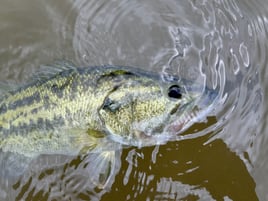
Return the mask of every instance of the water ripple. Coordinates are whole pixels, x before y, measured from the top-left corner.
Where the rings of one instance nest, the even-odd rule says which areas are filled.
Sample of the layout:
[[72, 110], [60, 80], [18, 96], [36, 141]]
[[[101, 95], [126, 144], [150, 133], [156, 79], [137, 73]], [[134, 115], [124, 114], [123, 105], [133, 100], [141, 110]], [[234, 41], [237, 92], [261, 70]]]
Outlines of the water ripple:
[[[168, 79], [170, 74], [190, 81], [202, 90], [211, 89], [218, 91], [217, 97], [202, 107], [206, 110], [196, 123], [179, 136], [178, 141], [170, 142], [165, 145], [152, 147], [123, 149], [122, 157], [117, 156], [118, 164], [107, 189], [99, 189], [89, 180], [94, 177], [94, 170], [86, 171], [86, 162], [83, 157], [71, 158], [60, 156], [41, 156], [33, 162], [26, 174], [13, 183], [7, 180], [1, 182], [0, 198], [4, 197], [10, 200], [107, 200], [115, 199], [128, 200], [162, 200], [183, 199], [206, 200], [225, 199], [242, 200], [247, 194], [252, 200], [256, 199], [255, 184], [250, 173], [253, 172], [258, 182], [256, 189], [264, 201], [268, 191], [262, 189], [268, 183], [260, 180], [268, 166], [267, 160], [260, 164], [260, 169], [254, 169], [257, 161], [262, 161], [266, 154], [259, 154], [261, 149], [267, 150], [266, 145], [268, 141], [266, 123], [268, 112], [264, 108], [264, 86], [268, 86], [266, 69], [268, 61], [267, 52], [268, 21], [265, 1], [206, 0], [179, 1], [175, 0], [160, 1], [118, 0], [107, 1], [103, 0], [96, 1], [78, 0], [73, 2], [59, 3], [48, 2], [34, 5], [40, 19], [45, 19], [45, 23], [39, 23], [29, 18], [19, 18], [27, 15], [26, 11], [22, 9], [19, 15], [8, 23], [3, 23], [0, 30], [11, 30], [16, 33], [21, 31], [24, 35], [13, 34], [7, 42], [1, 39], [0, 58], [4, 67], [0, 71], [2, 76], [18, 78], [25, 74], [37, 64], [64, 58], [69, 59], [82, 66], [91, 66], [107, 64], [129, 66], [135, 66], [163, 74], [163, 79]], [[231, 186], [236, 192], [224, 192]], [[2, 12], [1, 19], [7, 19], [7, 14]], [[18, 22], [28, 25], [24, 29]], [[218, 175], [216, 170], [220, 170], [224, 174]], [[215, 181], [215, 177], [221, 182], [221, 186]], [[16, 66], [22, 65], [18, 72]], [[21, 43], [21, 36], [26, 38]], [[3, 190], [8, 187], [8, 194]], [[229, 163], [236, 164], [231, 167]]]

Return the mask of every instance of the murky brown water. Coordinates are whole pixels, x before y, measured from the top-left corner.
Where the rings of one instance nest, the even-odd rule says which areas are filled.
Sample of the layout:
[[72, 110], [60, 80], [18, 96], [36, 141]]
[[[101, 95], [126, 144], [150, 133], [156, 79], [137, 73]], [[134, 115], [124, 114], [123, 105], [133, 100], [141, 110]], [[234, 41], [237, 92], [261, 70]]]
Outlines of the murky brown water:
[[10, 0], [1, 2], [0, 13], [0, 80], [19, 84], [27, 80], [43, 65], [52, 63], [56, 60], [70, 60], [78, 66], [97, 66], [105, 64], [129, 66], [133, 66], [159, 72], [163, 74], [172, 73], [212, 88], [219, 88], [219, 95], [211, 114], [182, 134], [183, 139], [162, 145], [142, 148], [128, 147], [118, 151], [117, 166], [112, 179], [106, 189], [99, 189], [87, 181], [90, 175], [84, 168], [85, 162], [83, 157], [72, 158], [68, 156], [42, 156], [34, 160], [26, 173], [16, 180], [0, 179], [0, 200], [146, 200], [259, 200], [268, 201], [268, 160], [267, 156], [268, 152], [267, 101], [267, 63], [268, 4], [265, 0], [249, 1], [205, 1], [180, 1], [176, 0], [158, 1], [97, 0], [58, 1]]

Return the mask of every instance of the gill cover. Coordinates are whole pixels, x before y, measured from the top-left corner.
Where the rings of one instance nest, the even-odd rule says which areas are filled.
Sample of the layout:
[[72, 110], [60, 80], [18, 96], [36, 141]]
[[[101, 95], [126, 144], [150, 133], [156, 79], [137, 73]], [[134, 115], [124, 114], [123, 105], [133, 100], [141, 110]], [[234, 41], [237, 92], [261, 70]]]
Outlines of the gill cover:
[[[187, 107], [193, 100], [191, 96], [184, 90], [183, 86], [181, 87], [177, 81], [163, 82], [160, 78], [160, 76], [146, 74], [142, 74], [125, 71], [126, 72], [120, 71], [120, 73], [112, 73], [113, 79], [116, 80], [121, 80], [106, 96], [100, 109], [99, 110], [99, 116], [105, 128], [114, 138], [114, 139], [129, 145], [137, 145], [137, 141], [144, 141], [144, 139], [140, 139], [154, 136], [155, 135], [163, 134], [166, 125], [175, 117], [179, 118], [182, 113], [189, 108]], [[124, 79], [120, 79], [118, 78], [125, 75]]]

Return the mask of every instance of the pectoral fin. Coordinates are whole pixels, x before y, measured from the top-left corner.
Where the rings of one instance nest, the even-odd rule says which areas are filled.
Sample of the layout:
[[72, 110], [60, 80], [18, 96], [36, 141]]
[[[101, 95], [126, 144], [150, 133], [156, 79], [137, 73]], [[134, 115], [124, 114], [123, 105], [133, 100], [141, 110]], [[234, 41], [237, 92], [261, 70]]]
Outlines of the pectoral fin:
[[108, 151], [104, 151], [100, 153], [89, 153], [85, 159], [84, 163], [86, 163], [85, 167], [89, 173], [89, 177], [92, 183], [96, 186], [101, 189], [108, 188], [112, 185], [115, 177], [117, 173], [120, 168], [121, 164], [120, 155], [121, 157], [121, 150], [112, 150]]
[[93, 186], [96, 186], [101, 189], [109, 187], [113, 182], [116, 174], [121, 165], [121, 151], [122, 149], [120, 145], [112, 141], [108, 138], [106, 134], [100, 131], [92, 130], [88, 130], [86, 131], [82, 129], [72, 129], [71, 134], [72, 132], [74, 137], [73, 142], [77, 146], [82, 145], [79, 153], [84, 157], [82, 161], [79, 165], [81, 168], [85, 170], [89, 178], [90, 182]]
[[10, 181], [15, 180], [24, 173], [27, 168], [29, 167], [30, 163], [33, 159], [34, 158], [27, 157], [23, 155], [16, 153], [8, 152], [4, 152], [0, 151], [0, 162], [1, 160], [0, 167], [0, 180], [4, 179], [8, 179]]

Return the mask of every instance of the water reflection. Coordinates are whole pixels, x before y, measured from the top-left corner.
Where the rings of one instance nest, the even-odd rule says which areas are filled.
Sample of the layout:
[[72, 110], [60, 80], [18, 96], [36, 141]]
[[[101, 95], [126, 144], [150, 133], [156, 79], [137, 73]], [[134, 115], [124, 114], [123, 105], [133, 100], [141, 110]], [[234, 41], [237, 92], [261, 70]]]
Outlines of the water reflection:
[[[132, 164], [128, 161], [124, 161], [122, 165], [122, 171], [120, 171], [110, 193], [104, 195], [103, 200], [119, 199], [122, 200], [210, 200], [223, 200], [227, 198], [234, 200], [258, 200], [255, 191], [255, 182], [249, 174], [245, 165], [235, 153], [232, 153], [222, 140], [216, 140], [210, 143], [206, 143], [209, 137], [209, 135], [198, 138], [177, 142], [171, 142], [164, 146], [159, 147], [156, 156], [156, 163], [151, 161], [152, 154], [154, 154], [154, 147], [138, 150], [124, 151], [126, 159], [131, 153], [133, 163], [131, 171], [126, 168]], [[127, 183], [123, 183], [125, 176], [129, 179]]]
[[253, 2], [247, 1], [178, 1], [174, 0], [160, 1], [132, 1], [122, 0], [106, 1], [84, 0], [60, 2], [50, 1], [43, 2], [28, 0], [21, 2], [13, 0], [1, 4], [0, 13], [1, 46], [0, 51], [0, 77], [2, 81], [21, 82], [25, 80], [43, 64], [51, 63], [55, 60], [68, 59], [80, 66], [92, 66], [105, 64], [129, 66], [134, 66], [161, 73], [166, 80], [171, 73], [190, 81], [205, 91], [206, 87], [218, 90], [219, 94], [211, 106], [211, 110], [193, 126], [180, 135], [180, 141], [170, 142], [165, 145], [138, 149], [133, 147], [122, 149], [122, 157], [118, 156], [118, 169], [110, 185], [105, 189], [99, 189], [87, 180], [91, 176], [83, 167], [83, 157], [72, 158], [67, 156], [42, 156], [34, 160], [26, 174], [16, 181], [1, 180], [0, 198], [7, 200], [113, 200], [229, 200], [268, 200], [268, 195], [266, 189], [268, 180], [266, 174], [268, 168], [267, 151], [267, 111], [265, 90], [268, 85], [266, 77], [267, 56], [267, 17], [266, 2], [259, 0]]
[[[16, 197], [16, 200], [63, 200], [67, 199], [76, 200], [99, 200], [102, 195], [102, 200], [109, 200], [113, 199], [126, 200], [174, 200], [178, 199], [183, 200], [222, 200], [228, 198], [232, 200], [258, 200], [255, 191], [255, 183], [243, 162], [234, 152], [233, 154], [222, 140], [216, 140], [210, 143], [206, 143], [210, 135], [202, 137], [178, 142], [172, 142], [160, 147], [152, 147], [141, 149], [134, 149], [132, 148], [124, 150], [122, 157], [122, 166], [111, 189], [108, 193], [104, 190], [93, 188], [91, 189], [88, 183], [88, 176], [80, 171], [76, 171], [82, 162], [82, 158], [75, 159], [67, 163], [61, 168], [44, 170], [37, 174], [32, 175], [19, 181], [13, 185], [13, 189], [19, 192]], [[150, 160], [153, 154], [156, 161]]]

